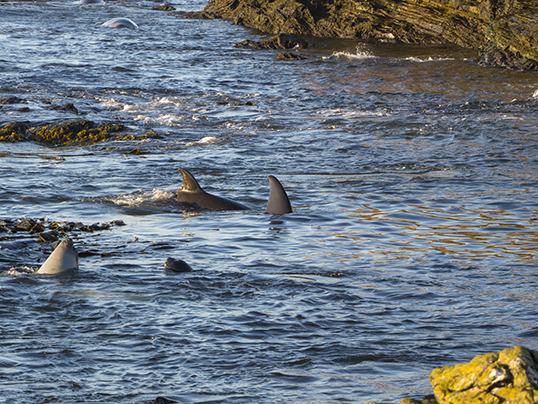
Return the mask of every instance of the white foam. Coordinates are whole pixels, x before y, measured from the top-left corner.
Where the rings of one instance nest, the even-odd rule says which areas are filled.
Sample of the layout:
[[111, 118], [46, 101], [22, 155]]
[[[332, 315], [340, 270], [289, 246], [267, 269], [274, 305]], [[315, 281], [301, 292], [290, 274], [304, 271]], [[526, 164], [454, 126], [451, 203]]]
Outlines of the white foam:
[[139, 206], [145, 203], [158, 201], [171, 199], [174, 195], [174, 193], [170, 191], [161, 191], [155, 189], [149, 192], [140, 192], [132, 194], [125, 194], [114, 197], [106, 198], [114, 204], [131, 207], [135, 206]]
[[193, 141], [186, 144], [187, 147], [190, 147], [200, 145], [206, 145], [219, 144], [223, 142], [219, 139], [219, 138], [211, 136], [206, 136], [208, 137], [204, 137], [197, 141]]
[[403, 59], [404, 60], [419, 63], [432, 62], [443, 61], [447, 61], [454, 60], [454, 58], [444, 58], [438, 57], [440, 58], [430, 57], [424, 58], [412, 57], [408, 57]]
[[535, 90], [532, 96], [532, 98], [538, 98], [538, 89], [536, 90]]
[[331, 61], [333, 60], [338, 61], [344, 59], [344, 60], [353, 61], [358, 61], [362, 60], [375, 58], [376, 57], [372, 55], [367, 52], [357, 50], [357, 52], [353, 54], [354, 53], [342, 52], [336, 52], [332, 54], [333, 55], [327, 57], [323, 57], [322, 60], [327, 60]]
[[33, 274], [37, 272], [38, 268], [30, 267], [26, 265], [20, 265], [22, 266], [14, 267], [10, 268], [7, 272], [8, 276], [20, 276], [24, 275]]

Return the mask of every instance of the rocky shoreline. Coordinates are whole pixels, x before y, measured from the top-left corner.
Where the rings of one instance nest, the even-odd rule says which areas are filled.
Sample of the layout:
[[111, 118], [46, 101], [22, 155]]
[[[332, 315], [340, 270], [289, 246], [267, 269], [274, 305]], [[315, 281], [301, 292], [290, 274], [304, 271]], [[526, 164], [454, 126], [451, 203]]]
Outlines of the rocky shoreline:
[[479, 64], [521, 70], [538, 70], [538, 3], [532, 0], [334, 0], [327, 1], [316, 0], [210, 0], [202, 12], [185, 12], [177, 11], [173, 13], [187, 18], [224, 19], [271, 34], [286, 33], [321, 37], [344, 38], [414, 44], [454, 44], [479, 51]]

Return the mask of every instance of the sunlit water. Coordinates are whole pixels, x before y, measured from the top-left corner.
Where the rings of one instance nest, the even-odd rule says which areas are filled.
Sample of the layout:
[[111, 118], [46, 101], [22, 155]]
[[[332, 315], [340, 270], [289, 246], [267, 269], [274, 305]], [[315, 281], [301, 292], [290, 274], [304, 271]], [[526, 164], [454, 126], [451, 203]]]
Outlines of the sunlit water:
[[[538, 75], [477, 67], [470, 61], [475, 53], [447, 47], [416, 47], [306, 38], [316, 46], [301, 52], [308, 60], [287, 62], [272, 59], [280, 52], [237, 49], [232, 45], [245, 39], [259, 40], [262, 34], [224, 21], [187, 20], [152, 9], [154, 2], [108, 2], [104, 5], [82, 6], [72, 1], [0, 2], [0, 97], [17, 96], [27, 103], [1, 106], [0, 123], [23, 121], [36, 124], [82, 118], [97, 122], [116, 121], [127, 125], [131, 134], [155, 132], [161, 137], [143, 141], [110, 142], [84, 147], [51, 148], [33, 143], [0, 144], [0, 219], [32, 218], [89, 224], [123, 220], [125, 225], [102, 231], [69, 233], [81, 255], [79, 273], [61, 280], [32, 274], [53, 248], [27, 233], [0, 234], [0, 397], [9, 403], [80, 402], [142, 403], [163, 396], [184, 403], [325, 403], [398, 402], [405, 397], [419, 398], [432, 392], [427, 378], [432, 368], [468, 361], [475, 355], [520, 345], [538, 350], [538, 191]], [[174, 203], [171, 193], [182, 185], [178, 167], [188, 168], [207, 191], [251, 206], [250, 212], [194, 212]], [[269, 193], [267, 174], [276, 175], [288, 191], [295, 213], [278, 217], [263, 214]], [[188, 274], [166, 275], [163, 266], [167, 256], [186, 260], [196, 271]], [[112, 17], [128, 17], [140, 25], [137, 30], [107, 28], [100, 25]], [[202, 10], [203, 1], [172, 1], [178, 10]], [[54, 110], [50, 106], [73, 103], [79, 113]]]

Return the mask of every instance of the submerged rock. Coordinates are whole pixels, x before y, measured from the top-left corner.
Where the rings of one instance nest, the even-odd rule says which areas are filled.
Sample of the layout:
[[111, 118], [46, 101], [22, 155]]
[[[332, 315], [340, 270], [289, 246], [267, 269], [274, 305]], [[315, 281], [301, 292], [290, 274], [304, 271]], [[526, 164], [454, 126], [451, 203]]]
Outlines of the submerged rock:
[[15, 104], [26, 103], [27, 101], [18, 97], [14, 96], [9, 96], [11, 97], [0, 97], [0, 104], [8, 105], [11, 104]]
[[275, 59], [280, 60], [302, 60], [306, 59], [306, 57], [290, 52], [285, 52], [275, 56]]
[[161, 4], [161, 5], [153, 7], [153, 10], [168, 11], [172, 11], [177, 10], [172, 5], [166, 4]]
[[[345, 38], [399, 42], [414, 44], [435, 44], [450, 43], [482, 51], [489, 47], [508, 51], [513, 55], [538, 62], [538, 3], [530, 0], [346, 0], [319, 1], [315, 0], [209, 0], [205, 10], [197, 13], [174, 13], [190, 18], [221, 18], [268, 33], [289, 33], [322, 37]], [[514, 68], [527, 68], [526, 63], [510, 64]]]

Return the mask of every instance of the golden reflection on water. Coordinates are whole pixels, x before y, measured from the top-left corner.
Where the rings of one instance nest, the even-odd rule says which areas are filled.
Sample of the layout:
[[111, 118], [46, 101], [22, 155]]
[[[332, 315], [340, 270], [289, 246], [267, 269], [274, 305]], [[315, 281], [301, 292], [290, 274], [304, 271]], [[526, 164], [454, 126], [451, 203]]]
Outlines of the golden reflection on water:
[[367, 254], [372, 258], [377, 254], [383, 255], [386, 261], [388, 254], [392, 255], [392, 261], [430, 253], [434, 251], [459, 258], [470, 259], [499, 258], [504, 260], [508, 259], [512, 263], [536, 263], [538, 251], [538, 230], [533, 218], [523, 220], [507, 211], [500, 209], [477, 210], [457, 206], [458, 213], [436, 209], [426, 205], [418, 205], [388, 212], [362, 205], [362, 207], [347, 212], [347, 216], [358, 221], [344, 231], [335, 231], [325, 228], [325, 237], [319, 238], [319, 244], [334, 244], [341, 240], [356, 245], [358, 249], [354, 251], [336, 250], [325, 253], [339, 258], [341, 262], [360, 258]]

